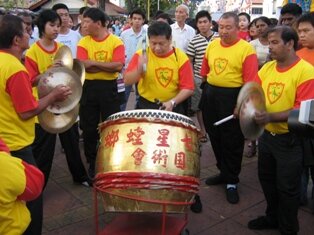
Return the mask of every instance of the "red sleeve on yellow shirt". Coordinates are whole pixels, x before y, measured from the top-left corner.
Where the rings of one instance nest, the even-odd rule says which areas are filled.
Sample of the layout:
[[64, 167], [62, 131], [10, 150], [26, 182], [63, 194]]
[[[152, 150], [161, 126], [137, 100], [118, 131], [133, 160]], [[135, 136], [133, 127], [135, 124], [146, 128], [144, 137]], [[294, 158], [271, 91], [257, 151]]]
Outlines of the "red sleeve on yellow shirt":
[[243, 81], [244, 83], [249, 82], [254, 80], [257, 74], [258, 70], [258, 62], [256, 54], [252, 54], [248, 56], [247, 56], [243, 63], [242, 70], [243, 77]]
[[300, 85], [298, 86], [297, 91], [294, 107], [295, 108], [299, 108], [302, 101], [314, 98], [314, 78], [310, 80], [308, 80], [304, 82]]
[[24, 166], [25, 175], [26, 179], [26, 184], [24, 192], [20, 195], [18, 197], [19, 200], [31, 201], [35, 199], [41, 194], [44, 184], [44, 176], [42, 172], [35, 166], [29, 164], [23, 161], [21, 162]]
[[129, 63], [127, 68], [126, 68], [125, 72], [129, 72], [134, 70], [137, 69], [138, 66], [139, 56], [136, 52], [131, 59]]
[[112, 62], [120, 62], [124, 64], [125, 62], [125, 49], [124, 45], [120, 45], [114, 49], [113, 54]]
[[25, 66], [29, 74], [29, 77], [32, 85], [34, 83], [36, 76], [40, 74], [38, 67], [38, 65], [35, 61], [30, 58], [26, 56], [25, 59]]
[[88, 58], [88, 53], [86, 49], [80, 46], [78, 46], [77, 49], [77, 58], [81, 60], [87, 60]]
[[6, 87], [6, 91], [10, 96], [12, 100], [13, 105], [17, 113], [21, 113], [33, 110], [37, 108], [38, 104], [38, 103], [35, 99], [32, 93], [32, 88], [28, 75], [25, 71], [21, 71], [19, 72], [14, 74], [7, 80]]
[[194, 90], [194, 85], [193, 72], [191, 64], [189, 60], [188, 60], [180, 67], [179, 72], [179, 86], [180, 90], [185, 89]]
[[203, 77], [207, 77], [208, 72], [209, 74], [210, 69], [209, 67], [207, 58], [204, 57], [203, 60], [201, 68], [200, 75]]
[[8, 153], [10, 152], [9, 148], [7, 146], [1, 138], [0, 139], [0, 151]]
[[262, 85], [261, 79], [260, 78], [258, 74], [259, 73], [257, 73], [253, 80], [255, 82], [259, 84], [260, 85]]

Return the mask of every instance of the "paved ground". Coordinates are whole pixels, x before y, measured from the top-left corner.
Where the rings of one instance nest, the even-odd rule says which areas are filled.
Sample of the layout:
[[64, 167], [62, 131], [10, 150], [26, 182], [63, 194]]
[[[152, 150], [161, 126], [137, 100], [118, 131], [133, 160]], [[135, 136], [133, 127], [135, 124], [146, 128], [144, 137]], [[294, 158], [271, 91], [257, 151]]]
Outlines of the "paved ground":
[[[201, 178], [202, 184], [200, 190], [200, 194], [203, 204], [203, 212], [199, 214], [188, 212], [188, 221], [187, 228], [191, 235], [249, 235], [251, 234], [276, 235], [280, 232], [273, 230], [258, 232], [247, 229], [247, 222], [251, 219], [263, 214], [266, 204], [257, 176], [257, 156], [251, 159], [243, 157], [243, 165], [240, 177], [240, 183], [238, 187], [240, 198], [240, 202], [236, 205], [228, 204], [225, 198], [225, 192], [223, 186], [207, 186], [203, 183], [208, 176], [213, 175], [217, 172], [215, 161], [211, 148], [210, 143], [202, 144], [201, 169]], [[60, 145], [58, 143], [55, 153], [55, 157], [50, 179], [44, 194], [44, 226], [43, 231], [45, 235], [82, 235], [95, 234], [95, 222], [93, 206], [94, 204], [92, 188], [87, 188], [83, 186], [73, 184], [71, 178], [64, 156], [60, 149]], [[301, 207], [299, 211], [300, 231], [299, 235], [307, 235], [314, 234], [314, 215], [310, 212], [314, 201], [311, 199], [306, 207]], [[101, 222], [101, 226], [111, 221], [115, 214], [104, 213], [100, 204], [99, 209], [99, 219]]]

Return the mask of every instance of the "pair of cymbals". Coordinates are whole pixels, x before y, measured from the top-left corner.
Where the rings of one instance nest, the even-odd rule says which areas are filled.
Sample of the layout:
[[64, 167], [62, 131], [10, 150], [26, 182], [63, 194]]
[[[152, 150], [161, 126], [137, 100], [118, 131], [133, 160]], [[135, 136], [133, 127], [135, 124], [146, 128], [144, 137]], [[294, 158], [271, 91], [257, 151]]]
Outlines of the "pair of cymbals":
[[260, 125], [255, 122], [255, 112], [260, 111], [258, 112], [266, 111], [265, 96], [262, 87], [258, 83], [254, 82], [247, 82], [241, 89], [237, 99], [237, 110], [239, 117], [240, 124], [241, 130], [244, 136], [248, 139], [254, 140], [258, 138], [262, 134], [264, 130], [264, 126]]
[[62, 133], [66, 131], [70, 128], [71, 128], [73, 124], [77, 121], [77, 119], [79, 112], [79, 104], [78, 104], [71, 110], [65, 113], [59, 114], [54, 113], [47, 111], [49, 110], [45, 110], [39, 115], [38, 116], [39, 122], [42, 128], [48, 132], [54, 134]]
[[57, 67], [49, 69], [43, 74], [38, 84], [38, 93], [39, 97], [43, 97], [50, 93], [56, 86], [61, 85], [69, 86], [72, 92], [64, 101], [55, 103], [48, 106], [42, 113], [38, 115], [39, 122], [46, 131], [50, 133], [61, 133], [69, 129], [74, 124], [77, 119], [79, 110], [79, 103], [82, 93], [82, 87], [85, 77], [85, 69], [83, 63], [76, 59], [73, 60], [70, 48], [66, 46], [62, 46], [56, 54], [54, 61], [61, 60], [63, 67]]
[[59, 85], [64, 85], [70, 87], [72, 94], [67, 97], [68, 98], [61, 102], [56, 102], [48, 106], [47, 109], [48, 111], [59, 114], [65, 113], [73, 109], [77, 105], [80, 100], [82, 93], [82, 85], [80, 80], [77, 74], [68, 68], [66, 67], [55, 67], [47, 70], [46, 73], [42, 74], [42, 78], [40, 79], [37, 87], [38, 91], [38, 94], [40, 98], [45, 96], [49, 94], [53, 89]]
[[61, 61], [63, 66], [68, 68], [72, 70], [78, 75], [80, 80], [83, 86], [85, 79], [85, 69], [84, 65], [81, 61], [77, 59], [73, 59], [71, 49], [67, 46], [62, 46], [57, 52], [54, 58], [54, 62], [59, 61]]

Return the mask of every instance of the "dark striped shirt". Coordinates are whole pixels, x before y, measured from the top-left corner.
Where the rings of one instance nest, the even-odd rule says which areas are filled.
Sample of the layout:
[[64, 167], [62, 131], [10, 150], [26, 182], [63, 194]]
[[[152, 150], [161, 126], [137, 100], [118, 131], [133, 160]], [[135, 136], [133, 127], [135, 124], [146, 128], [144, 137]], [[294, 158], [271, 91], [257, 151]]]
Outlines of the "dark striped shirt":
[[188, 48], [186, 54], [193, 59], [193, 64], [194, 74], [195, 78], [197, 78], [201, 79], [200, 72], [204, 55], [209, 42], [218, 37], [218, 34], [216, 33], [215, 32], [209, 40], [205, 37], [200, 34], [195, 35], [189, 43]]

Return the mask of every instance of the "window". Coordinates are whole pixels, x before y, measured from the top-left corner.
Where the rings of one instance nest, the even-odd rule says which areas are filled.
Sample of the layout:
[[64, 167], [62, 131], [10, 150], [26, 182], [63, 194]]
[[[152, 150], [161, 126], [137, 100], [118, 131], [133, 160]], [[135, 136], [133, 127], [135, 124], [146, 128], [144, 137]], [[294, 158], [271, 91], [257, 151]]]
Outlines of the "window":
[[263, 14], [263, 8], [252, 8], [252, 14], [261, 15]]

